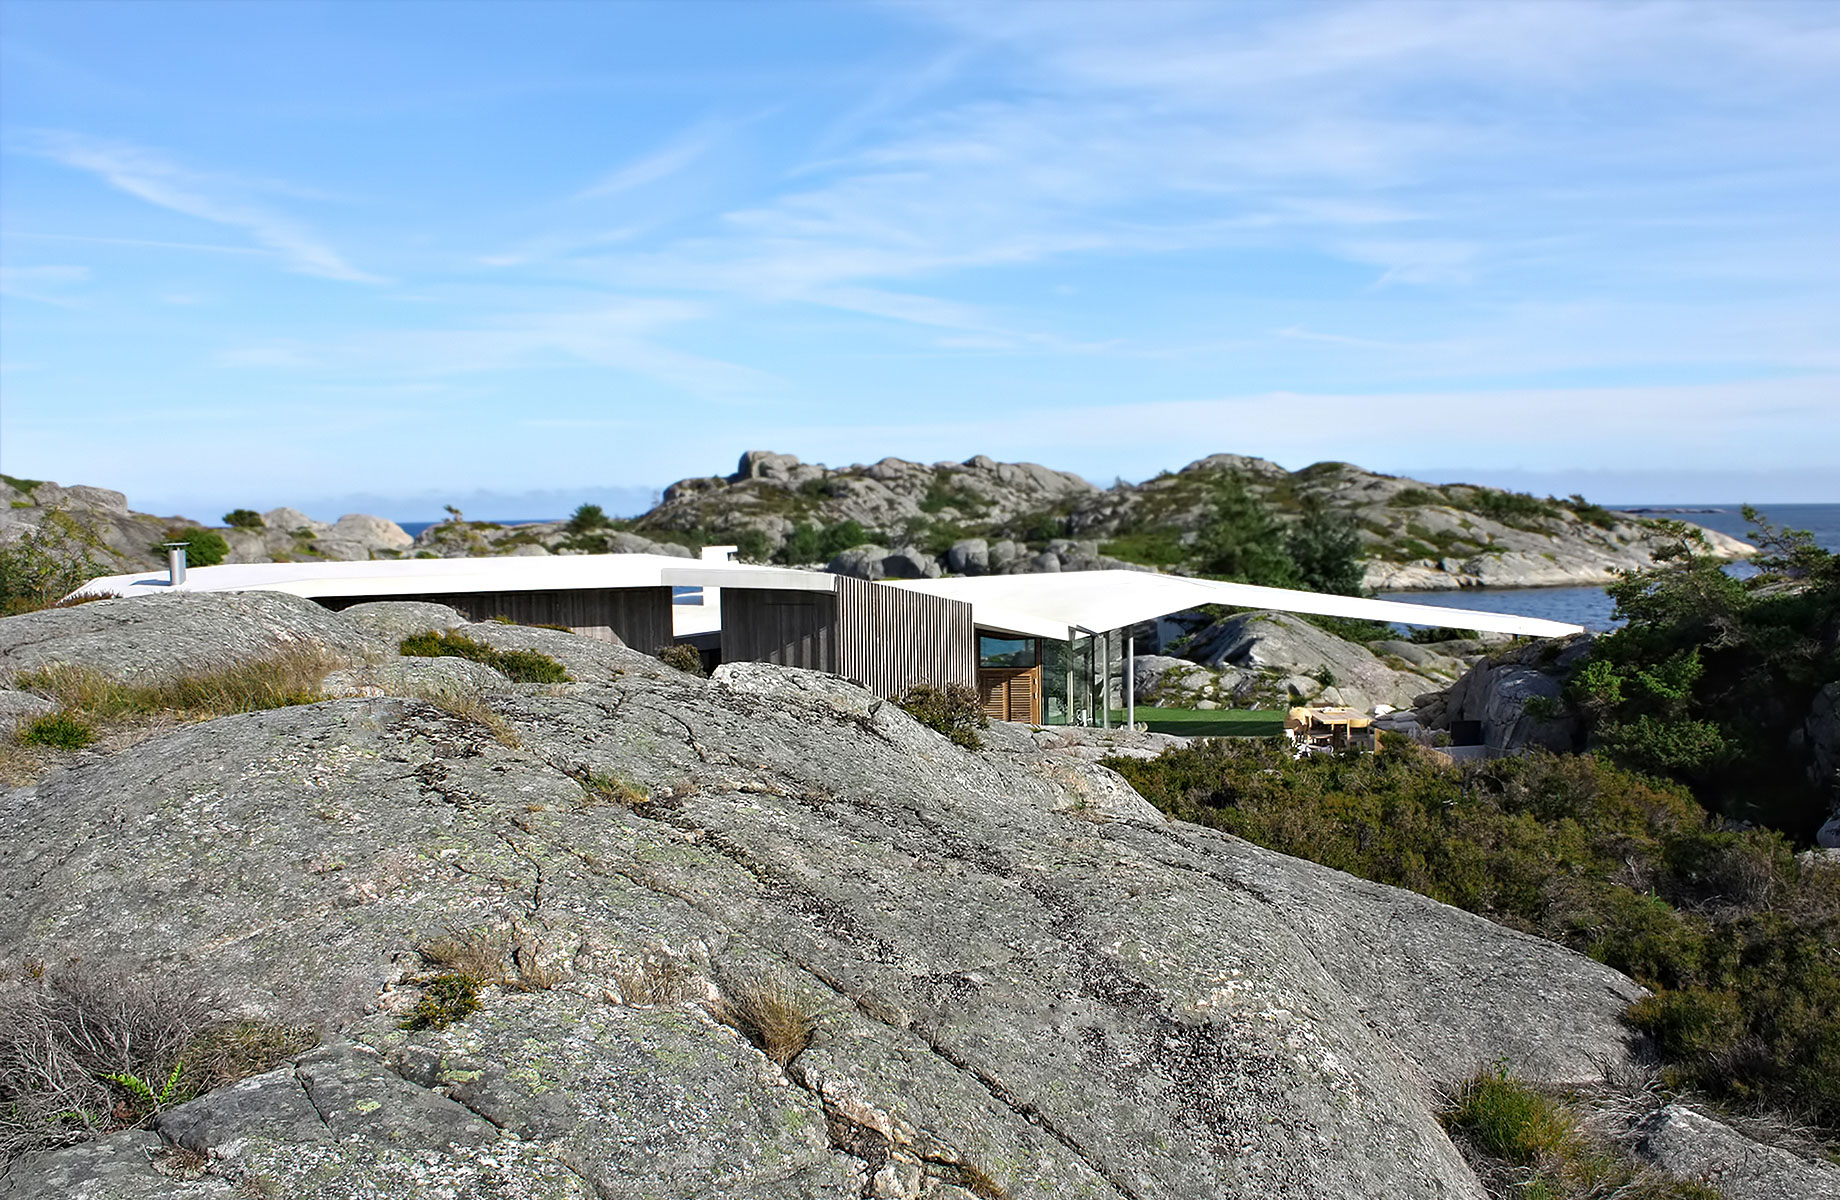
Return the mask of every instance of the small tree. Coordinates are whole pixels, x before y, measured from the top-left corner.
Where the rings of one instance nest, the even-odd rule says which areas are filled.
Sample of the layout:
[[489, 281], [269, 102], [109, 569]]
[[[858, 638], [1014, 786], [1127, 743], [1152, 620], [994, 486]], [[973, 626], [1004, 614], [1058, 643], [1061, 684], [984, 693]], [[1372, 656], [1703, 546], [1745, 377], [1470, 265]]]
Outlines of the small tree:
[[224, 514], [223, 521], [229, 527], [254, 531], [265, 528], [265, 522], [261, 514], [253, 510], [244, 508], [238, 508]]
[[1361, 595], [1363, 574], [1360, 563], [1361, 542], [1357, 526], [1349, 516], [1331, 509], [1318, 497], [1312, 496], [1304, 500], [1302, 518], [1290, 531], [1286, 541], [1288, 551], [1297, 568], [1302, 586], [1313, 591], [1331, 594]]
[[1200, 530], [1196, 541], [1200, 571], [1213, 577], [1275, 587], [1295, 587], [1300, 581], [1299, 571], [1288, 550], [1288, 541], [1284, 528], [1261, 499], [1251, 492], [1238, 475], [1227, 475], [1217, 487], [1212, 510]]
[[610, 523], [601, 506], [584, 503], [577, 508], [568, 521], [566, 526], [570, 533], [579, 534], [607, 527]]
[[9, 540], [0, 541], [0, 617], [46, 608], [106, 570], [96, 556], [110, 552], [93, 530], [59, 509], [46, 514], [40, 525]]

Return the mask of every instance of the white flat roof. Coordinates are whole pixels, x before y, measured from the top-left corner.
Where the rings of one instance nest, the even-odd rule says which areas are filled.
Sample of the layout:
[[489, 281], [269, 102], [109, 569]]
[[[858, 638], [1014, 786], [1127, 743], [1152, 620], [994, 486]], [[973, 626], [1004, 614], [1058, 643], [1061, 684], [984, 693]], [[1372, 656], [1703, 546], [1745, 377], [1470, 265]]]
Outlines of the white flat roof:
[[891, 581], [889, 585], [968, 602], [972, 605], [977, 626], [1028, 636], [1066, 638], [1069, 627], [1100, 633], [1208, 604], [1354, 618], [1405, 624], [1549, 637], [1582, 632], [1583, 626], [1515, 615], [1317, 593], [1134, 571], [1109, 570], [1056, 573], [944, 578], [935, 580]]
[[[648, 587], [731, 587], [834, 592], [838, 576], [823, 572], [647, 554], [609, 554], [362, 561], [237, 564], [190, 568], [183, 584], [173, 588], [163, 570], [97, 578], [73, 595], [154, 595], [180, 591], [274, 590], [311, 598]], [[1561, 636], [1582, 631], [1582, 626], [1508, 614], [1323, 594], [1145, 572], [1112, 570], [884, 582], [892, 586], [968, 602], [977, 626], [1027, 636], [1066, 638], [1071, 627], [1100, 633], [1207, 604], [1215, 604], [1534, 636]]]
[[76, 591], [74, 595], [134, 595], [250, 590], [282, 591], [308, 598], [680, 586], [769, 588], [779, 590], [835, 591], [836, 577], [825, 573], [648, 554], [606, 554], [602, 555], [508, 556], [474, 558], [235, 564], [189, 568], [184, 583], [174, 588], [164, 570], [95, 578]]

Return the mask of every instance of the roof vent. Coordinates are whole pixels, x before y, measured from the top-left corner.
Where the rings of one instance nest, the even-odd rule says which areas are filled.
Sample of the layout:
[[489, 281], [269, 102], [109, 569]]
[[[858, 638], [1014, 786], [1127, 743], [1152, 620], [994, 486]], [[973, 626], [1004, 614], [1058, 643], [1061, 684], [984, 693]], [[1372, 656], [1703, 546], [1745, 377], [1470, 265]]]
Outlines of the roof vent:
[[185, 584], [189, 543], [181, 541], [162, 543], [168, 553], [169, 587], [177, 587]]

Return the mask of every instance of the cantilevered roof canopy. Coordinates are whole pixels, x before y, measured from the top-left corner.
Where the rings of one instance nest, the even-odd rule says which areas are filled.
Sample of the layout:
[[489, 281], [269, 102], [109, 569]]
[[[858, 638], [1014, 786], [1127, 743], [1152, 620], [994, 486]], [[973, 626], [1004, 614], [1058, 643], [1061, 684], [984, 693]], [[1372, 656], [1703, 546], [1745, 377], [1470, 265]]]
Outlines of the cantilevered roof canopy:
[[1582, 626], [1548, 620], [1488, 612], [1335, 595], [1134, 571], [1109, 570], [971, 577], [892, 582], [888, 584], [971, 603], [976, 626], [1024, 636], [1067, 638], [1070, 627], [1092, 632], [1109, 631], [1208, 604], [1545, 637], [1582, 633]]
[[95, 578], [72, 594], [80, 596], [124, 596], [244, 590], [282, 591], [307, 598], [651, 587], [742, 587], [808, 591], [834, 591], [837, 576], [816, 572], [650, 554], [581, 555], [236, 564], [189, 568], [183, 583], [174, 588], [164, 570]]

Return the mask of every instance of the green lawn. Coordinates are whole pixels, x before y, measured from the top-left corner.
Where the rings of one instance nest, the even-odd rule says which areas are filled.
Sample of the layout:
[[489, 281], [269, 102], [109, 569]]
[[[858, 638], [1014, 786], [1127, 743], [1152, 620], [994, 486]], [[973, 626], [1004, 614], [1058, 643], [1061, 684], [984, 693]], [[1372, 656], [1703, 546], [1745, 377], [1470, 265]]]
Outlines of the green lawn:
[[[1140, 706], [1135, 711], [1137, 722], [1146, 724], [1151, 731], [1190, 736], [1235, 736], [1258, 737], [1275, 736], [1282, 732], [1286, 713], [1282, 710], [1205, 710]], [[1124, 715], [1121, 709], [1114, 713], [1114, 721], [1122, 725]]]

